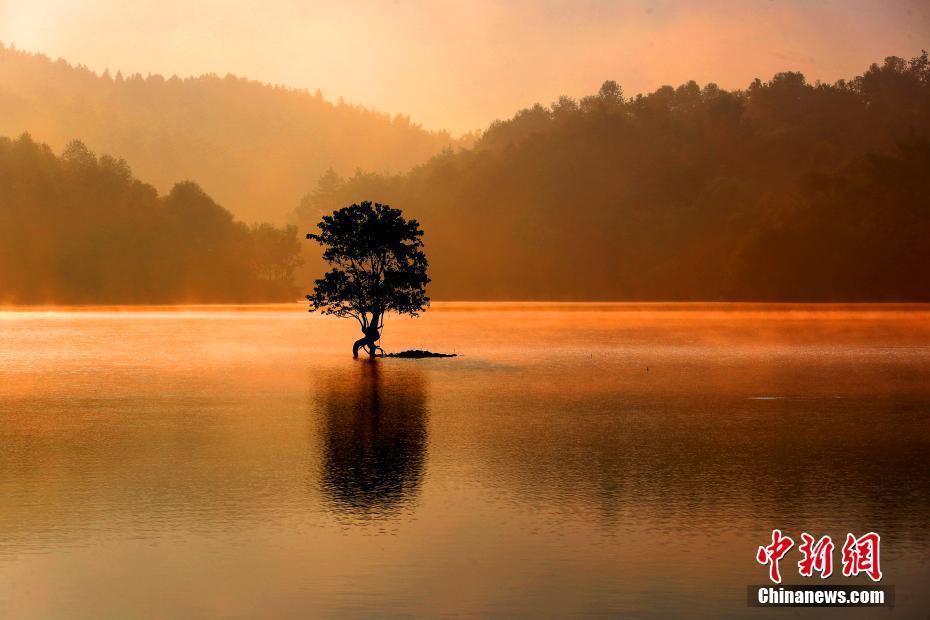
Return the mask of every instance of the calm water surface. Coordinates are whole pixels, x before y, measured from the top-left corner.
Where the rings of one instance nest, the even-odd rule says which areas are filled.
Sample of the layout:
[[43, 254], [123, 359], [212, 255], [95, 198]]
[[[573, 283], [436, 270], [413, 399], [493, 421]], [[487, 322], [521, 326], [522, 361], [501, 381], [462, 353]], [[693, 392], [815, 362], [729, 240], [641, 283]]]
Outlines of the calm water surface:
[[[829, 617], [927, 618], [930, 606], [930, 307], [858, 306], [437, 304], [420, 320], [389, 320], [383, 343], [387, 349], [420, 348], [464, 353], [459, 359], [352, 361], [350, 350], [357, 326], [304, 313], [302, 306], [0, 312], [0, 616], [18, 618], [202, 617], [408, 615], [765, 617], [765, 611], [746, 607], [746, 585], [765, 582], [766, 572], [753, 558], [774, 527], [844, 537], [847, 531], [881, 533], [884, 583], [897, 586], [895, 610], [826, 610]], [[798, 582], [794, 550], [781, 565], [787, 582]], [[771, 617], [810, 616], [805, 611], [777, 610]]]

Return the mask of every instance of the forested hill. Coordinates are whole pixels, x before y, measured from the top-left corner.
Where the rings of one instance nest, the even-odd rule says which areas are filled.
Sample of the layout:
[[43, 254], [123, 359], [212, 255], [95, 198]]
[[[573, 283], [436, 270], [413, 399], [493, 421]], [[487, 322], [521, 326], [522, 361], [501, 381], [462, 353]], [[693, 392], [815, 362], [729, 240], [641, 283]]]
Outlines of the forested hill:
[[432, 296], [439, 299], [832, 300], [930, 300], [930, 65], [926, 54], [909, 61], [892, 57], [851, 80], [830, 84], [810, 84], [800, 73], [784, 72], [735, 92], [692, 82], [628, 99], [614, 81], [579, 101], [565, 97], [548, 106], [538, 105], [492, 125], [471, 150], [442, 154], [404, 175], [358, 173], [348, 179], [333, 173], [324, 175], [295, 212], [303, 230], [309, 230], [322, 213], [365, 198], [387, 202], [420, 219], [431, 264]]
[[[307, 258], [319, 250], [301, 238], [326, 213], [361, 199], [390, 203], [423, 223], [434, 299], [930, 301], [930, 63], [926, 54], [908, 61], [892, 57], [855, 78], [833, 84], [812, 84], [790, 71], [733, 92], [692, 82], [629, 98], [610, 80], [594, 95], [532, 107], [491, 125], [470, 150], [445, 150], [405, 173], [356, 172], [348, 178], [330, 170], [319, 143], [345, 156], [426, 158], [449, 141], [374, 113], [327, 103], [318, 97], [229, 78], [172, 79], [108, 76], [8, 50], [0, 50], [0, 126], [85, 138], [93, 147], [125, 158], [161, 190], [137, 180], [124, 160], [94, 154], [80, 142], [52, 149], [37, 138], [0, 139], [0, 303], [120, 303], [290, 300], [311, 287], [318, 263], [293, 280], [302, 247]], [[294, 213], [299, 229], [243, 224], [219, 204], [271, 219], [316, 182]], [[376, 172], [384, 162], [366, 164]]]
[[81, 139], [95, 150], [116, 154], [129, 160], [140, 177], [165, 192], [178, 179], [196, 179], [207, 192], [236, 215], [248, 221], [283, 221], [299, 196], [329, 167], [346, 173], [357, 169], [404, 171], [455, 143], [448, 133], [426, 131], [401, 116], [393, 117], [340, 102], [331, 104], [320, 95], [227, 76], [206, 75], [194, 78], [109, 74], [99, 75], [86, 68], [0, 46], [0, 135], [16, 136], [26, 132], [59, 152], [71, 139]]
[[104, 155], [98, 157], [79, 141], [71, 142], [59, 157], [48, 147], [24, 135], [16, 139], [0, 138], [0, 304], [70, 304], [293, 301], [299, 295], [292, 276], [299, 263], [300, 247], [295, 227], [280, 228], [265, 224], [248, 225], [234, 220], [232, 214], [217, 204], [194, 182], [182, 182], [160, 197], [155, 188], [136, 179], [125, 161]]

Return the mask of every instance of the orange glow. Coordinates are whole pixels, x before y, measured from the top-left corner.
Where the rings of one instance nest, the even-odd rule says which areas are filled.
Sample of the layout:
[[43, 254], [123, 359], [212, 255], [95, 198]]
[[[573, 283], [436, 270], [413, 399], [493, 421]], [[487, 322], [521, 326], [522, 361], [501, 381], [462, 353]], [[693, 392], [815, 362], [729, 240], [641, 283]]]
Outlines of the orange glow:
[[95, 70], [188, 75], [231, 72], [254, 79], [322, 91], [331, 101], [340, 98], [386, 112], [407, 114], [426, 127], [460, 132], [485, 127], [488, 122], [538, 101], [547, 103], [562, 95], [589, 95], [604, 79], [616, 79], [628, 93], [648, 92], [663, 84], [715, 81], [724, 88], [743, 88], [755, 77], [767, 78], [779, 70], [801, 70], [812, 80], [832, 81], [857, 74], [870, 63], [892, 54], [912, 58], [927, 44], [930, 27], [930, 6], [918, 0], [896, 2], [893, 9], [878, 0], [849, 2], [746, 2], [735, 0], [700, 2], [645, 0], [622, 2], [466, 2], [386, 1], [311, 3], [287, 1], [198, 2], [195, 8], [180, 0], [144, 4], [99, 0], [89, 3], [52, 0], [7, 0], [0, 3], [0, 41], [84, 64]]

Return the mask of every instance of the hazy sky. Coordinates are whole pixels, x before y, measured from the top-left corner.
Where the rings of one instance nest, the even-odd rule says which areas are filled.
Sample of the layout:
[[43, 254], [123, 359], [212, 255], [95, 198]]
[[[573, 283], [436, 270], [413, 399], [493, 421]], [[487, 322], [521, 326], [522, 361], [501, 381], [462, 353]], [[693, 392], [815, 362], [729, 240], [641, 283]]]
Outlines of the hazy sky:
[[562, 94], [577, 96], [593, 93], [604, 79], [617, 79], [629, 95], [694, 78], [702, 84], [712, 80], [725, 87], [744, 87], [756, 76], [766, 79], [779, 70], [801, 70], [811, 79], [833, 80], [855, 75], [887, 55], [913, 56], [930, 44], [930, 3], [925, 0], [533, 0], [492, 1], [388, 0], [315, 2], [295, 0], [0, 0], [0, 41], [101, 70], [167, 74], [233, 73], [264, 81], [321, 90], [328, 99], [338, 98], [392, 113], [405, 113], [424, 126], [459, 131], [480, 127], [535, 102], [549, 103]]

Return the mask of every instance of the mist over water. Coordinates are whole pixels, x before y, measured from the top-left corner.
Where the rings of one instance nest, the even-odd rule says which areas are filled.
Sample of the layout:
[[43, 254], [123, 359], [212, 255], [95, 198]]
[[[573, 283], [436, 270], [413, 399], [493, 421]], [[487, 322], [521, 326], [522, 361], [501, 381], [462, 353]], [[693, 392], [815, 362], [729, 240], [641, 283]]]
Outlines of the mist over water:
[[[437, 304], [420, 320], [388, 318], [382, 344], [386, 349], [425, 348], [464, 354], [456, 359], [355, 361], [349, 356], [357, 325], [306, 314], [302, 305], [1, 312], [0, 324], [0, 617], [117, 617], [443, 614], [764, 617], [766, 611], [746, 607], [746, 585], [765, 582], [766, 571], [753, 557], [776, 526], [792, 536], [880, 532], [884, 583], [896, 586], [896, 608], [887, 617], [924, 617], [930, 604], [930, 535], [930, 307], [707, 304]], [[795, 549], [781, 564], [786, 583], [798, 583]], [[869, 617], [870, 610], [842, 610], [836, 617]], [[836, 575], [829, 583], [859, 583]]]

